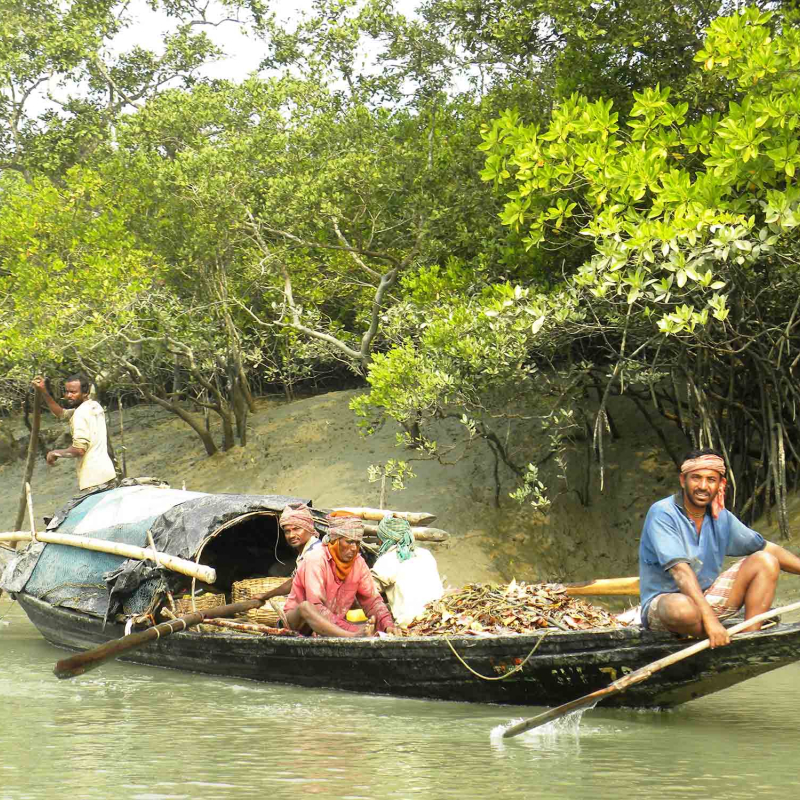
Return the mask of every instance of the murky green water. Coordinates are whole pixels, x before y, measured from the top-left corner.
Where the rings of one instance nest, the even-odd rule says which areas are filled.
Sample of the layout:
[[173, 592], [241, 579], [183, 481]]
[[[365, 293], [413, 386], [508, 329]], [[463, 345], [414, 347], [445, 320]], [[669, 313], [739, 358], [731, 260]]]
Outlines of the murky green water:
[[560, 730], [533, 731], [501, 744], [492, 730], [538, 710], [394, 699], [257, 684], [114, 663], [73, 681], [57, 681], [50, 670], [63, 653], [44, 642], [20, 610], [3, 599], [0, 606], [0, 712], [0, 800], [131, 798], [135, 800], [182, 800], [186, 798], [265, 798], [269, 800], [315, 795], [325, 798], [552, 798], [598, 800], [625, 798], [796, 798], [800, 792], [800, 666], [794, 665], [668, 713], [596, 709]]

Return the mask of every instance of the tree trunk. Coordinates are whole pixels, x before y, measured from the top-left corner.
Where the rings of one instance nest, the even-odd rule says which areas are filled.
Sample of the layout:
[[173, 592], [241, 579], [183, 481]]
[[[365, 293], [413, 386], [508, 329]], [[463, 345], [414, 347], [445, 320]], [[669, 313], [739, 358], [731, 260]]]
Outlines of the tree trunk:
[[247, 440], [247, 419], [249, 407], [244, 394], [241, 382], [238, 375], [234, 383], [232, 397], [234, 414], [236, 421], [236, 431], [239, 442], [242, 447], [246, 446]]
[[218, 450], [209, 431], [207, 431], [203, 422], [185, 409], [181, 407], [177, 404], [156, 396], [145, 387], [139, 387], [143, 395], [150, 402], [154, 403], [176, 415], [192, 428], [198, 436], [202, 442], [207, 454], [212, 455], [216, 454]]
[[118, 409], [119, 413], [120, 435], [121, 465], [121, 472], [122, 478], [127, 478], [127, 469], [125, 443], [124, 432], [124, 422], [122, 396], [118, 396]]
[[225, 403], [226, 408], [221, 407], [218, 411], [222, 421], [223, 433], [223, 451], [229, 451], [235, 444], [233, 417], [227, 403]]
[[214, 385], [216, 390], [217, 402], [212, 405], [213, 410], [220, 416], [222, 422], [223, 438], [222, 450], [226, 452], [232, 448], [235, 444], [234, 429], [234, 415], [232, 411], [231, 404], [226, 397], [223, 391], [219, 375], [215, 375], [214, 380]]
[[181, 373], [181, 364], [179, 355], [177, 353], [174, 355], [173, 370], [173, 382], [172, 391], [177, 400], [180, 395], [182, 390]]
[[251, 391], [248, 379], [241, 361], [241, 357], [237, 350], [236, 358], [237, 364], [238, 382], [248, 408], [250, 413], [255, 413], [256, 409], [255, 405], [255, 401]]
[[21, 530], [27, 504], [27, 500], [25, 488], [30, 482], [35, 462], [36, 456], [37, 445], [39, 441], [39, 434], [41, 411], [41, 394], [36, 390], [34, 394], [33, 413], [33, 419], [31, 425], [31, 432], [29, 441], [21, 496], [15, 526], [15, 530]]

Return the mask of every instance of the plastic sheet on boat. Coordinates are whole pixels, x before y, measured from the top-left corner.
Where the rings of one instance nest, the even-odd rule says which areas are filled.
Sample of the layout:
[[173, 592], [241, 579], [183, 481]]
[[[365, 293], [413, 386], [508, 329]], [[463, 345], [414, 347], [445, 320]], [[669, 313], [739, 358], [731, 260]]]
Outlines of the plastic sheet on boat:
[[[147, 485], [122, 487], [90, 495], [69, 510], [57, 526], [59, 532], [92, 537], [144, 547], [149, 547], [148, 534], [150, 530], [157, 550], [191, 560], [207, 538], [225, 524], [243, 515], [260, 511], [280, 513], [287, 503], [300, 501], [309, 503], [308, 499], [273, 495], [206, 494]], [[0, 586], [10, 592], [24, 591], [53, 604], [87, 612], [105, 618], [122, 611], [127, 614], [144, 613], [163, 589], [176, 587], [186, 578], [161, 569], [152, 562], [54, 544], [35, 544], [7, 565]]]

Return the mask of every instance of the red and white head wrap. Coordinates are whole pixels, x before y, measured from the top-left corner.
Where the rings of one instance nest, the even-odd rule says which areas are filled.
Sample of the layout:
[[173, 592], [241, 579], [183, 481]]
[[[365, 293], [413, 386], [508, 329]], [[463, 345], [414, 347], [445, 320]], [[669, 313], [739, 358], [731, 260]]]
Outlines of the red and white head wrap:
[[305, 503], [286, 505], [280, 517], [280, 525], [283, 529], [288, 526], [302, 529], [314, 535], [315, 530], [313, 517], [309, 508]]
[[681, 473], [685, 475], [692, 472], [705, 469], [709, 469], [717, 471], [720, 475], [720, 483], [718, 491], [711, 505], [711, 510], [713, 518], [718, 518], [720, 513], [724, 508], [725, 493], [727, 482], [725, 477], [726, 469], [723, 459], [719, 456], [711, 454], [706, 454], [692, 459], [688, 459], [681, 464]]
[[351, 515], [340, 515], [335, 511], [326, 517], [329, 527], [327, 536], [331, 539], [342, 537], [355, 542], [361, 542], [363, 538], [364, 530], [363, 520], [358, 517]]

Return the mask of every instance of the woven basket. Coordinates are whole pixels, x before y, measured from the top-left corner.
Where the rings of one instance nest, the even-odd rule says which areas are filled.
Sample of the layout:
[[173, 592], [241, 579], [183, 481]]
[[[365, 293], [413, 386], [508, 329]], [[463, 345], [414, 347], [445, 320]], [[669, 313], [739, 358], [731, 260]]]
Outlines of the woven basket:
[[[287, 580], [286, 576], [274, 578], [268, 577], [266, 578], [254, 578], [234, 582], [232, 588], [232, 599], [234, 603], [250, 599], [254, 595], [263, 593], [281, 585]], [[273, 627], [277, 625], [280, 619], [268, 601], [266, 605], [260, 608], [248, 610], [244, 616], [251, 621]], [[282, 610], [288, 596], [279, 596], [271, 600]]]
[[[226, 604], [226, 597], [223, 593], [205, 592], [202, 594], [194, 595], [194, 605], [192, 596], [188, 594], [175, 598], [176, 616], [181, 616], [193, 613], [195, 611], [203, 610], [217, 606]], [[195, 631], [201, 633], [219, 633], [222, 629], [216, 626], [200, 624], [194, 627]]]
[[206, 592], [202, 594], [193, 596], [187, 594], [180, 597], [175, 597], [176, 611], [176, 615], [180, 616], [192, 613], [196, 610], [203, 610], [217, 606], [224, 605], [226, 599], [224, 594], [219, 594], [211, 592]]

